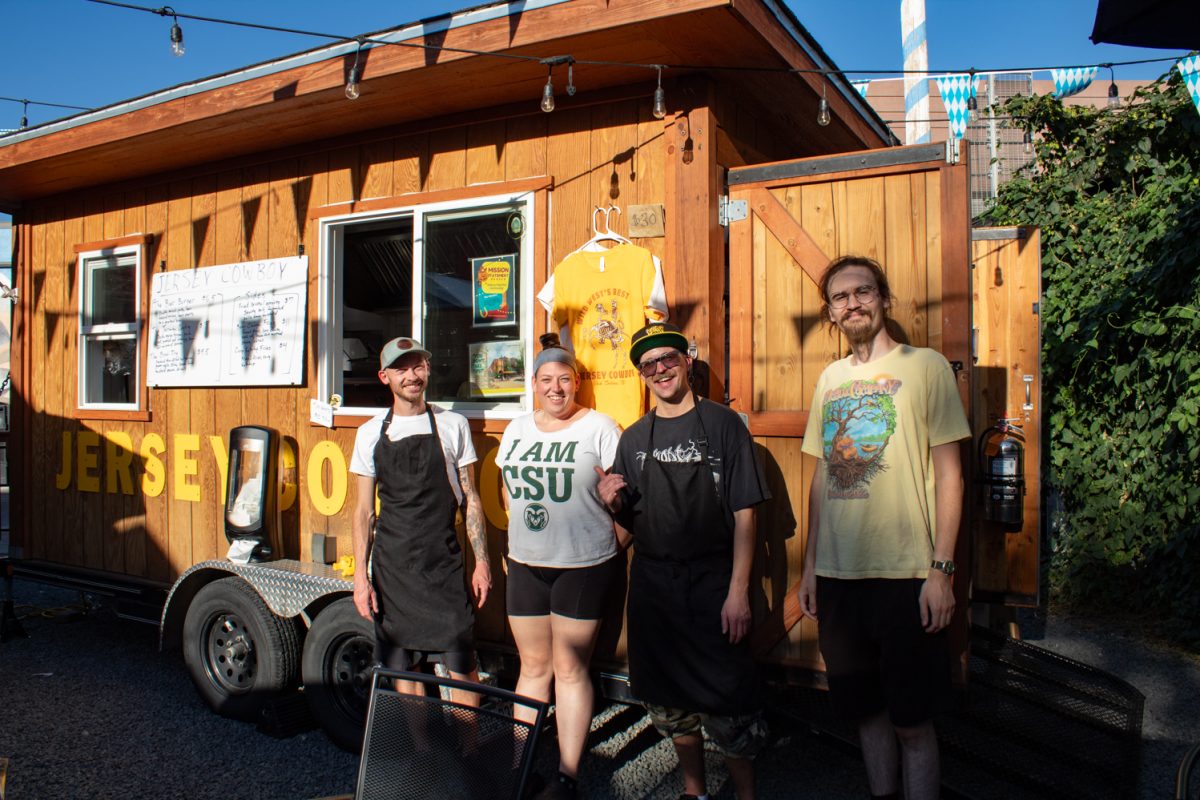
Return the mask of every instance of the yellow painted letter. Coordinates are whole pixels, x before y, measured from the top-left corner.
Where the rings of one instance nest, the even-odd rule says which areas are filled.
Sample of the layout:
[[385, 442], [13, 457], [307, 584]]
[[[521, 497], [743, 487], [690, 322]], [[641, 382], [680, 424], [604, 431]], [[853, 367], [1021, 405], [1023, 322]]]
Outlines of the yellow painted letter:
[[503, 488], [500, 471], [495, 461], [500, 447], [496, 446], [489, 450], [482, 460], [479, 478], [479, 491], [485, 514], [489, 522], [495, 527], [502, 530], [508, 529], [508, 514], [503, 504], [500, 494]]
[[65, 490], [70, 486], [72, 469], [72, 460], [71, 433], [65, 430], [62, 435], [61, 468], [55, 479], [55, 485], [58, 490]]
[[226, 444], [224, 437], [210, 434], [209, 439], [210, 444], [218, 470], [220, 485], [220, 493], [222, 508], [225, 504], [227, 492], [228, 468], [229, 461]]
[[198, 483], [192, 483], [188, 481], [188, 477], [194, 477], [198, 475], [198, 463], [195, 457], [188, 454], [198, 452], [200, 445], [199, 436], [195, 434], [177, 434], [173, 435], [172, 466], [174, 477], [174, 493], [175, 499], [191, 502], [200, 502], [200, 488]]
[[134, 454], [131, 438], [128, 433], [120, 431], [111, 431], [105, 434], [106, 440], [105, 460], [106, 488], [106, 493], [121, 493], [127, 495], [133, 495], [133, 485], [131, 467]]
[[99, 472], [95, 472], [98, 468], [99, 433], [91, 430], [80, 430], [76, 436], [76, 457], [77, 471], [76, 476], [78, 490], [88, 492], [99, 492], [100, 488]]
[[292, 508], [298, 496], [297, 473], [297, 458], [296, 453], [289, 439], [280, 439], [280, 464], [281, 486], [278, 505], [280, 512], [284, 512]]
[[165, 451], [165, 444], [161, 436], [156, 433], [147, 433], [142, 440], [139, 455], [143, 462], [142, 491], [147, 497], [157, 497], [162, 494], [165, 487], [165, 469], [162, 461], [158, 456]]
[[[336, 515], [342, 508], [346, 499], [348, 478], [348, 467], [341, 449], [333, 442], [326, 440], [318, 443], [312, 450], [309, 456], [307, 468], [307, 476], [310, 499], [317, 511], [326, 516]], [[324, 483], [324, 464], [328, 461], [331, 469], [330, 491], [326, 495]]]

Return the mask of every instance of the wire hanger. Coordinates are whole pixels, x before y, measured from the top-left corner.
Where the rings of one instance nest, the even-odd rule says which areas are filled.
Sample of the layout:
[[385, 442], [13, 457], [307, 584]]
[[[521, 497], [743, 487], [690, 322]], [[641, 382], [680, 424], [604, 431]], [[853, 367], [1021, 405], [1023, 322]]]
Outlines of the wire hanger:
[[[612, 205], [607, 207], [596, 206], [593, 211], [592, 220], [593, 236], [573, 252], [578, 252], [591, 248], [603, 242], [613, 242], [617, 244], [633, 244], [629, 239], [611, 230], [610, 223], [610, 214], [615, 211], [618, 215], [622, 213], [619, 207]], [[599, 214], [603, 214], [604, 227], [602, 231], [598, 224]]]

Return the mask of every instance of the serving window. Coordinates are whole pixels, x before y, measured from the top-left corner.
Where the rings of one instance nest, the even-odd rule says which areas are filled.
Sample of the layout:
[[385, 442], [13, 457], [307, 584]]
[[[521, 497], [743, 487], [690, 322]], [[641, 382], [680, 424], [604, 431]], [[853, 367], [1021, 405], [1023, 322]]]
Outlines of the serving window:
[[531, 408], [530, 381], [525, 369], [532, 356], [533, 193], [525, 193], [413, 206], [321, 220], [322, 257], [320, 274], [319, 395], [339, 403], [335, 414], [357, 416], [371, 414], [391, 403], [389, 391], [378, 379], [380, 349], [392, 337], [409, 336], [418, 340], [433, 354], [426, 400], [477, 417], [509, 418]]

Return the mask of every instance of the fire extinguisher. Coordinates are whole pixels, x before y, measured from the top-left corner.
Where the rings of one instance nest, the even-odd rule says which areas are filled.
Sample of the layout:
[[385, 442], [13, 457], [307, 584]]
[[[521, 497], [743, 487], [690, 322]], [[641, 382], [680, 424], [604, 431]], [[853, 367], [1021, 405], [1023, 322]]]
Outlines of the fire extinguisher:
[[1012, 419], [1002, 419], [980, 435], [978, 446], [983, 494], [983, 515], [986, 520], [998, 523], [1010, 530], [1020, 530], [1023, 525], [1023, 510], [1025, 489], [1024, 466], [1024, 435], [1020, 428], [1012, 424]]

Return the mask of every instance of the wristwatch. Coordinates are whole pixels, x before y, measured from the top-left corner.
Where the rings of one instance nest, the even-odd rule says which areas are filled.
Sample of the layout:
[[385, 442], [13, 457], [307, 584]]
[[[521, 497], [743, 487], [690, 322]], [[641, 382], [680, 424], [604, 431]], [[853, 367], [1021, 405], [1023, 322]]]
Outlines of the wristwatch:
[[954, 561], [950, 560], [941, 561], [937, 560], [933, 560], [931, 563], [931, 569], [939, 570], [948, 576], [952, 576], [955, 572], [956, 566]]

